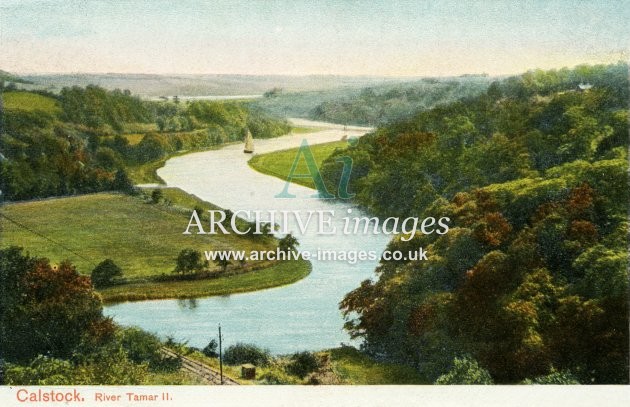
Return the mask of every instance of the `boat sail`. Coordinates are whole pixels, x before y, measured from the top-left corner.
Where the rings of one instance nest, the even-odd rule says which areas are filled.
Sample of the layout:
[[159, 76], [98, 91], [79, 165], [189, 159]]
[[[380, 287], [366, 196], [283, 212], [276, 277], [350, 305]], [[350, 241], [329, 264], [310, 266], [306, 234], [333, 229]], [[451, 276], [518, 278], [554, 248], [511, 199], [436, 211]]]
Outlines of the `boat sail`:
[[247, 133], [245, 139], [244, 153], [251, 154], [255, 151], [254, 150], [253, 138], [248, 128]]

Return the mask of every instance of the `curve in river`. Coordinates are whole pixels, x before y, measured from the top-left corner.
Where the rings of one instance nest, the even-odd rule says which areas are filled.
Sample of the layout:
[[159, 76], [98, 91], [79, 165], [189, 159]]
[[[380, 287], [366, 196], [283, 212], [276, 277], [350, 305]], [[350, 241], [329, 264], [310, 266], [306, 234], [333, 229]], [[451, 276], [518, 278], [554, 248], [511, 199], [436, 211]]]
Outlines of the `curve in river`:
[[[203, 347], [216, 336], [217, 326], [221, 322], [225, 346], [239, 342], [253, 343], [269, 349], [274, 353], [283, 354], [301, 350], [320, 350], [352, 342], [342, 328], [344, 322], [337, 305], [345, 294], [358, 286], [361, 281], [372, 276], [378, 261], [362, 261], [352, 264], [342, 261], [312, 261], [312, 272], [308, 277], [292, 285], [246, 293], [192, 300], [158, 300], [122, 303], [106, 306], [105, 313], [124, 325], [135, 325], [164, 337], [170, 335], [180, 340], [187, 340], [190, 346]], [[299, 250], [374, 250], [380, 255], [389, 240], [385, 235], [360, 234], [345, 236], [340, 233], [343, 216], [362, 216], [361, 212], [349, 205], [309, 198], [315, 191], [294, 184], [288, 190], [298, 197], [293, 199], [281, 199], [273, 197], [284, 189], [285, 181], [256, 172], [246, 164], [250, 156], [242, 153], [242, 145], [230, 145], [222, 149], [191, 154], [170, 159], [157, 173], [169, 186], [178, 187], [203, 199], [230, 210], [300, 210], [335, 210], [334, 224], [339, 232], [335, 235], [317, 235], [315, 228], [309, 227], [305, 234], [296, 233], [298, 227], [289, 221], [289, 228], [300, 241]], [[342, 126], [294, 119], [294, 124], [315, 126], [324, 130], [318, 132], [285, 136], [273, 139], [255, 140], [256, 153], [264, 153], [299, 146], [304, 138], [311, 144], [340, 140], [343, 135], [362, 136], [370, 128], [348, 127], [345, 131]], [[353, 213], [348, 215], [347, 209], [352, 209]]]

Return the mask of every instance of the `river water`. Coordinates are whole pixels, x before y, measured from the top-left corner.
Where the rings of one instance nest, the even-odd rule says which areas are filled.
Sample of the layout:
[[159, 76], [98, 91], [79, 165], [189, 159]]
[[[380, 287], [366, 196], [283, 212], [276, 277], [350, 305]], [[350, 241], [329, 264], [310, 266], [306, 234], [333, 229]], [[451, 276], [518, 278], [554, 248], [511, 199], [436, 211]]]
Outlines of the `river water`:
[[[217, 336], [217, 325], [221, 323], [225, 346], [239, 342], [253, 343], [266, 348], [277, 354], [284, 354], [302, 350], [319, 350], [352, 342], [343, 328], [343, 318], [337, 306], [345, 294], [358, 286], [361, 281], [372, 276], [378, 261], [360, 261], [353, 265], [343, 261], [320, 261], [313, 259], [311, 275], [295, 284], [253, 292], [187, 300], [156, 300], [115, 304], [105, 307], [105, 314], [124, 325], [135, 325], [164, 337], [170, 335], [193, 346], [202, 347]], [[293, 184], [288, 191], [297, 197], [293, 199], [274, 198], [285, 187], [285, 181], [256, 172], [247, 165], [247, 160], [252, 156], [242, 153], [242, 145], [231, 145], [219, 150], [194, 153], [170, 159], [157, 173], [169, 186], [178, 187], [203, 199], [233, 211], [239, 210], [282, 211], [334, 210], [333, 223], [337, 230], [335, 235], [318, 235], [315, 223], [311, 222], [303, 235], [290, 217], [287, 227], [300, 241], [299, 249], [314, 252], [318, 250], [371, 250], [381, 254], [389, 239], [385, 235], [365, 234], [342, 235], [343, 217], [361, 216], [360, 211], [348, 204], [310, 198], [316, 191]], [[264, 153], [299, 146], [304, 138], [311, 144], [340, 140], [343, 135], [361, 137], [369, 128], [348, 127], [294, 119], [294, 125], [313, 126], [323, 130], [312, 133], [291, 135], [266, 140], [255, 140], [256, 153]]]

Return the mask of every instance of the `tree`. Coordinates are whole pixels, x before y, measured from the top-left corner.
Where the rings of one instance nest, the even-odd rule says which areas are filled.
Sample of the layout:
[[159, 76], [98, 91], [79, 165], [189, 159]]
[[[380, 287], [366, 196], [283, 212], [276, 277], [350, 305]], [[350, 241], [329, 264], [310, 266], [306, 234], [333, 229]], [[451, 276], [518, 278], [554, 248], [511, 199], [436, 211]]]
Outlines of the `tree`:
[[202, 259], [202, 255], [199, 251], [192, 249], [183, 249], [179, 254], [176, 261], [176, 265], [175, 272], [185, 274], [191, 272], [199, 271], [203, 269], [205, 265]]
[[91, 274], [92, 283], [95, 288], [100, 288], [110, 286], [113, 284], [115, 278], [123, 275], [122, 269], [118, 266], [110, 259], [106, 259], [97, 265], [93, 270]]
[[219, 258], [215, 260], [215, 264], [216, 264], [221, 267], [222, 271], [223, 272], [224, 272], [228, 269], [227, 268], [231, 263], [228, 259], [224, 258]]
[[218, 356], [217, 350], [218, 346], [217, 340], [213, 339], [203, 348], [202, 353], [206, 356], [214, 358], [218, 357]]
[[80, 275], [72, 264], [66, 261], [53, 267], [47, 259], [38, 259], [22, 254], [21, 249], [13, 247], [0, 251], [0, 290], [3, 294], [0, 312], [0, 357], [10, 361], [27, 361], [40, 354], [63, 358], [70, 357], [82, 341], [95, 341], [113, 336], [113, 326], [110, 320], [103, 316], [100, 298], [93, 288], [89, 277]]
[[296, 250], [297, 246], [299, 246], [299, 243], [297, 239], [290, 233], [286, 235], [286, 236], [279, 240], [278, 245], [279, 250], [286, 253], [291, 252]]
[[163, 192], [160, 190], [162, 189], [157, 188], [152, 191], [151, 196], [152, 203], [156, 204], [160, 202], [161, 201], [163, 197]]
[[133, 183], [129, 178], [126, 172], [122, 169], [118, 169], [116, 172], [113, 185], [114, 189], [128, 193], [132, 193], [134, 189]]

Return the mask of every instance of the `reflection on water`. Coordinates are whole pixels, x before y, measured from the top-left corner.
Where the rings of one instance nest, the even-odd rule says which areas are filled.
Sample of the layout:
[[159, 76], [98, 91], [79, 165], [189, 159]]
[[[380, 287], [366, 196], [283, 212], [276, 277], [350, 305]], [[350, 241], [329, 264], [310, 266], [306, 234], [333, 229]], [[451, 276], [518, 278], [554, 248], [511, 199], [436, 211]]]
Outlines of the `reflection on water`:
[[[216, 326], [221, 323], [226, 346], [238, 342], [251, 342], [267, 348], [276, 353], [287, 353], [299, 350], [317, 350], [337, 346], [342, 342], [351, 343], [349, 336], [343, 331], [343, 319], [337, 305], [345, 294], [358, 286], [361, 281], [372, 276], [377, 261], [362, 261], [352, 265], [343, 262], [312, 260], [313, 270], [308, 277], [294, 284], [255, 292], [189, 300], [159, 300], [108, 305], [105, 312], [121, 324], [136, 325], [165, 337], [170, 335], [193, 346], [204, 347], [216, 334]], [[181, 188], [219, 206], [233, 210], [301, 210], [335, 210], [334, 221], [338, 231], [336, 235], [317, 235], [313, 223], [302, 236], [294, 224], [286, 225], [300, 241], [300, 250], [373, 250], [381, 253], [388, 240], [384, 235], [341, 235], [342, 219], [350, 205], [308, 198], [314, 191], [300, 186], [291, 186], [290, 192], [299, 198], [293, 199], [280, 199], [273, 197], [284, 188], [284, 181], [257, 172], [249, 168], [246, 161], [251, 157], [242, 153], [242, 145], [233, 145], [219, 150], [196, 153], [171, 159], [157, 172], [169, 185]], [[307, 138], [310, 144], [339, 140], [344, 136], [361, 136], [366, 130], [352, 129], [344, 130], [340, 125], [320, 132], [283, 137], [269, 140], [256, 140], [256, 152], [266, 152], [299, 146], [303, 138]], [[360, 212], [355, 208], [352, 215], [359, 216]]]
[[197, 299], [178, 299], [177, 302], [178, 307], [183, 310], [192, 310], [196, 309], [198, 305], [197, 303]]

